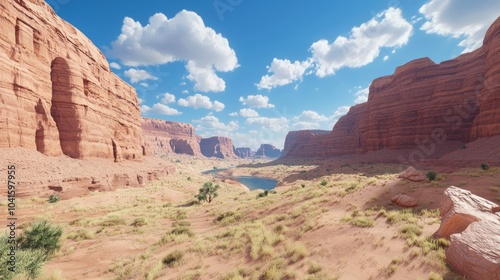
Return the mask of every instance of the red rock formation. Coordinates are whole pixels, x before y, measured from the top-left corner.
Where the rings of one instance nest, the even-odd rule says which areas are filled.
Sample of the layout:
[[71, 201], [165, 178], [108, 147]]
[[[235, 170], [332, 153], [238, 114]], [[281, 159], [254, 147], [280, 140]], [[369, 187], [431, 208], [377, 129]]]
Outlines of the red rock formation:
[[231, 138], [214, 136], [215, 137], [201, 139], [200, 145], [202, 154], [207, 157], [228, 158], [238, 158], [234, 152], [234, 148], [233, 143]]
[[45, 1], [37, 0], [3, 0], [0, 7], [0, 147], [8, 148], [23, 147], [38, 151], [46, 155], [56, 156], [64, 154], [73, 158], [102, 157], [116, 160], [140, 158], [143, 154], [140, 126], [140, 113], [138, 100], [134, 89], [109, 70], [108, 63], [103, 55], [84, 34], [57, 16]]
[[169, 153], [186, 154], [196, 156], [202, 156], [200, 148], [200, 143], [201, 137], [195, 134], [195, 131], [193, 126], [189, 124], [148, 118], [142, 118], [141, 126], [142, 128], [143, 137], [149, 150], [155, 155], [164, 155]]
[[399, 194], [392, 197], [391, 202], [395, 204], [396, 205], [403, 207], [415, 207], [418, 205], [418, 201], [415, 199], [409, 196], [403, 194]]
[[243, 158], [248, 158], [253, 156], [254, 154], [254, 153], [251, 149], [251, 148], [240, 147], [235, 149], [235, 153], [238, 157]]
[[[312, 137], [316, 135], [320, 135], [329, 134], [331, 131], [321, 130], [303, 130], [299, 131], [290, 131], [287, 135], [285, 141], [284, 148], [281, 152], [281, 157], [286, 157], [290, 155], [293, 156], [299, 156], [300, 152], [304, 145], [306, 145]], [[312, 146], [308, 149], [314, 149]]]
[[445, 190], [443, 199], [440, 205], [440, 212], [442, 219], [440, 227], [434, 235], [438, 237], [450, 238], [450, 245], [446, 252], [446, 257], [447, 261], [456, 271], [470, 279], [500, 279], [500, 235], [497, 233], [500, 232], [500, 206], [487, 200], [472, 194], [471, 192], [455, 187], [451, 187]]
[[453, 141], [468, 142], [479, 138], [500, 135], [500, 19], [496, 20], [485, 36], [484, 43], [480, 49], [460, 56], [455, 59], [436, 64], [428, 58], [417, 59], [396, 69], [393, 75], [376, 79], [371, 83], [368, 101], [350, 108], [349, 112], [336, 123], [331, 133], [324, 135], [313, 135], [309, 132], [294, 132], [288, 136], [284, 156], [291, 157], [320, 157], [369, 152], [384, 149], [412, 149], [419, 150], [414, 158], [426, 158], [434, 153], [436, 145], [445, 141]]
[[274, 146], [269, 144], [262, 144], [255, 154], [255, 156], [260, 157], [266, 157], [275, 158], [279, 158], [281, 154], [281, 151]]
[[419, 182], [426, 180], [424, 173], [410, 166], [397, 177], [404, 179], [405, 179], [410, 181]]

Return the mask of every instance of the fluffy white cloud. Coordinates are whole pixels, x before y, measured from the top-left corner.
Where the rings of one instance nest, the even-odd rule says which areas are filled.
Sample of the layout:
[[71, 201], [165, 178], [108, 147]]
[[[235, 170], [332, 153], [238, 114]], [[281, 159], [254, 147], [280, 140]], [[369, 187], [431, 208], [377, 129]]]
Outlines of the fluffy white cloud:
[[260, 115], [255, 110], [246, 108], [244, 108], [239, 111], [239, 115], [246, 118], [254, 117], [258, 117]]
[[250, 107], [251, 108], [272, 108], [276, 107], [274, 105], [269, 103], [269, 97], [261, 95], [248, 95], [247, 98], [241, 97], [240, 96], [239, 100], [242, 104]]
[[177, 110], [166, 105], [159, 103], [157, 103], [152, 106], [154, 107], [150, 107], [146, 105], [142, 105], [140, 108], [142, 113], [145, 114], [151, 114], [170, 115], [178, 115], [183, 114]]
[[295, 129], [316, 129], [322, 127], [322, 124], [326, 123], [332, 119], [332, 117], [328, 117], [311, 110], [307, 110], [302, 112], [299, 116], [294, 117], [292, 120], [294, 122], [292, 126]]
[[150, 85], [148, 83], [143, 82], [141, 83], [138, 84], [144, 87], [148, 87]]
[[166, 93], [162, 96], [161, 103], [165, 104], [174, 103], [175, 103], [176, 99], [176, 98], [173, 94], [166, 92], [168, 93]]
[[234, 117], [235, 117], [239, 115], [238, 112], [233, 112], [228, 115]]
[[255, 124], [260, 125], [261, 129], [267, 129], [275, 132], [288, 130], [288, 125], [289, 121], [287, 118], [283, 117], [276, 118], [266, 117], [251, 117], [253, 118], [248, 118], [246, 119], [246, 123], [251, 125]]
[[200, 16], [194, 12], [183, 10], [169, 20], [163, 13], [158, 13], [149, 18], [149, 23], [144, 26], [128, 16], [124, 19], [120, 34], [116, 40], [111, 43], [111, 55], [117, 57], [126, 65], [132, 66], [165, 64], [176, 61], [187, 61], [186, 69], [189, 73], [188, 78], [194, 82], [197, 89], [201, 91], [221, 91], [225, 89], [225, 82], [216, 75], [215, 71], [225, 72], [232, 71], [238, 67], [237, 58], [235, 52], [229, 45], [228, 40], [211, 28], [206, 26]]
[[311, 67], [311, 63], [308, 61], [299, 62], [299, 61], [292, 62], [286, 59], [282, 60], [280, 59], [274, 58], [270, 66], [268, 67], [268, 71], [272, 75], [266, 75], [262, 77], [260, 82], [257, 85], [258, 89], [271, 89], [275, 87], [286, 85], [298, 80], [300, 80], [305, 73], [307, 69]]
[[357, 104], [363, 103], [367, 101], [368, 99], [369, 91], [369, 87], [361, 89], [359, 89], [357, 90], [355, 94], [356, 98], [354, 102]]
[[158, 79], [145, 70], [140, 70], [132, 68], [127, 70], [124, 73], [124, 75], [130, 79], [131, 83], [135, 83], [146, 80], [156, 80]]
[[362, 24], [358, 27], [353, 27], [349, 38], [342, 36], [337, 37], [335, 41], [331, 43], [324, 39], [313, 43], [310, 49], [312, 53], [312, 58], [316, 65], [316, 75], [322, 77], [333, 74], [339, 69], [343, 67], [360, 67], [368, 64], [374, 61], [379, 55], [380, 49], [384, 47], [395, 48], [400, 47], [406, 44], [413, 32], [413, 26], [403, 18], [402, 13], [400, 9], [391, 7], [377, 15], [367, 22]]
[[119, 70], [121, 69], [121, 65], [115, 62], [112, 62], [109, 64], [110, 68], [111, 68]]
[[216, 117], [212, 115], [208, 115], [198, 120], [193, 120], [193, 122], [197, 124], [196, 130], [203, 131], [207, 131], [214, 132], [214, 130], [228, 132], [230, 132], [238, 130], [239, 126], [238, 122], [234, 121], [232, 121], [226, 124], [222, 122]]
[[386, 55], [383, 57], [383, 61], [387, 61], [389, 58], [389, 57], [390, 56]]
[[425, 16], [425, 23], [420, 28], [428, 33], [437, 34], [444, 36], [450, 36], [454, 38], [465, 38], [458, 45], [465, 48], [464, 52], [471, 51], [481, 46], [483, 38], [488, 28], [499, 15], [500, 7], [500, 1], [496, 0], [483, 0], [479, 1], [457, 0], [430, 0], [418, 10]]
[[178, 105], [186, 107], [191, 107], [196, 109], [201, 108], [203, 108], [213, 110], [217, 112], [221, 111], [225, 108], [224, 104], [218, 101], [216, 101], [212, 102], [209, 97], [201, 95], [202, 94], [195, 94], [195, 95], [187, 97], [186, 99], [182, 98], [178, 100]]

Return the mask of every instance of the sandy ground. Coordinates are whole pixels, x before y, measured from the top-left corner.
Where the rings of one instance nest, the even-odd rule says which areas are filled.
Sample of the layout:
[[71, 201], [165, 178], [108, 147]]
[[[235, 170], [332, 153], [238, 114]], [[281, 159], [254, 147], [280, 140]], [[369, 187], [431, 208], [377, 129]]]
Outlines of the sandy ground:
[[[456, 167], [432, 165], [421, 168], [425, 172], [435, 169], [438, 173], [438, 181], [415, 183], [398, 179], [397, 175], [403, 167], [399, 164], [381, 163], [356, 163], [342, 159], [265, 162], [251, 162], [247, 160], [199, 159], [188, 156], [176, 155], [168, 158], [150, 160], [176, 168], [175, 173], [141, 187], [123, 187], [110, 192], [93, 192], [85, 196], [68, 198], [53, 204], [47, 202], [46, 197], [19, 198], [16, 212], [22, 229], [35, 219], [46, 219], [64, 229], [61, 251], [44, 267], [44, 279], [428, 279], [437, 275], [445, 279], [462, 279], [443, 264], [443, 250], [428, 250], [427, 245], [415, 245], [434, 233], [439, 226], [438, 206], [444, 190], [451, 185], [458, 186], [497, 203], [500, 201], [500, 168], [493, 165], [487, 172], [479, 167]], [[42, 156], [35, 159], [40, 168], [31, 168], [34, 158], [22, 158], [18, 150], [6, 155], [15, 159], [21, 174], [30, 174], [29, 180], [36, 180], [46, 172], [68, 172], [71, 177], [85, 171], [88, 176], [101, 172], [110, 162], [105, 162], [92, 168], [76, 170], [75, 162], [66, 158], [47, 159]], [[229, 167], [237, 165], [246, 165], [229, 171], [236, 175], [249, 175], [273, 178], [280, 181], [275, 193], [262, 198], [255, 198], [261, 191], [250, 191], [237, 183], [201, 174], [204, 170]], [[205, 182], [220, 184], [219, 196], [211, 203], [193, 204], [194, 196]], [[402, 192], [419, 200], [419, 205], [410, 213], [390, 202], [391, 197]], [[162, 260], [176, 249], [183, 253], [183, 258], [171, 267], [162, 264]], [[421, 234], [411, 239], [402, 234], [402, 228], [411, 224], [421, 228]], [[171, 234], [181, 221], [191, 234]], [[2, 220], [7, 214], [6, 203], [0, 201], [0, 215]], [[371, 225], [364, 227], [353, 222], [359, 218], [370, 221]]]

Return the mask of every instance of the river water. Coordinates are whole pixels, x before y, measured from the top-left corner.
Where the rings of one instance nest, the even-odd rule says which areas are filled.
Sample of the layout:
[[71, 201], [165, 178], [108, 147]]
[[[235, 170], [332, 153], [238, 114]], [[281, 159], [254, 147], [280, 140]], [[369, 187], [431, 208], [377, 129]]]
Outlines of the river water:
[[204, 171], [201, 173], [206, 174], [211, 174], [215, 177], [226, 178], [232, 180], [237, 181], [244, 185], [250, 190], [260, 189], [265, 190], [271, 190], [275, 188], [278, 181], [271, 179], [252, 176], [222, 176], [217, 173], [229, 169], [228, 167], [223, 169], [216, 169]]

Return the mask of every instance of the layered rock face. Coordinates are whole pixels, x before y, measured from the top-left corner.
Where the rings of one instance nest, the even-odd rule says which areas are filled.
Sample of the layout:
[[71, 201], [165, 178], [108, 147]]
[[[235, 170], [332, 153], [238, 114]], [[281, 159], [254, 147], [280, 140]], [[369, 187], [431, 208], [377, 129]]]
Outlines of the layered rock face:
[[[281, 153], [281, 157], [286, 157], [290, 155], [293, 156], [298, 156], [300, 153], [300, 149], [302, 149], [305, 144], [310, 142], [310, 139], [317, 135], [322, 135], [329, 134], [331, 131], [323, 130], [303, 130], [299, 131], [290, 131], [287, 135], [285, 141], [284, 147]], [[314, 147], [309, 147], [312, 148]]]
[[469, 191], [454, 187], [451, 187], [445, 190], [443, 199], [440, 205], [440, 212], [442, 219], [440, 227], [434, 235], [438, 237], [450, 238], [450, 245], [446, 252], [446, 257], [447, 261], [456, 271], [470, 279], [500, 279], [500, 234], [500, 206], [494, 203], [473, 194]]
[[138, 100], [135, 90], [110, 71], [108, 64], [104, 56], [85, 35], [57, 16], [51, 8], [43, 0], [3, 0], [0, 6], [0, 148], [24, 147], [52, 156], [64, 155], [79, 159], [91, 157], [109, 158], [118, 161], [125, 159], [140, 159], [144, 153], [144, 148], [141, 144], [140, 112]]
[[374, 80], [370, 86], [368, 102], [350, 107], [349, 113], [339, 120], [329, 134], [314, 134], [310, 132], [292, 132], [288, 135], [284, 153], [284, 157], [319, 157], [360, 153], [385, 149], [413, 149], [424, 146], [426, 152], [416, 156], [421, 158], [432, 154], [436, 144], [448, 141], [470, 142], [479, 138], [500, 135], [500, 19], [497, 19], [487, 33], [482, 47], [476, 51], [459, 56], [455, 59], [436, 64], [428, 58], [417, 59], [396, 69], [395, 74]]
[[235, 149], [235, 153], [238, 157], [243, 158], [248, 158], [253, 156], [254, 154], [251, 148], [240, 147]]
[[142, 118], [141, 125], [144, 140], [145, 140], [147, 148], [155, 155], [163, 155], [171, 153], [184, 154], [195, 156], [202, 156], [200, 145], [201, 137], [195, 134], [195, 131], [193, 126], [189, 124], [155, 119], [147, 118]]
[[262, 157], [279, 158], [281, 154], [281, 151], [274, 146], [269, 144], [262, 144], [255, 154], [255, 156]]
[[202, 138], [200, 144], [201, 152], [204, 156], [209, 157], [215, 157], [224, 159], [227, 158], [237, 158], [236, 153], [235, 155], [233, 143], [231, 138], [214, 136], [210, 138]]

